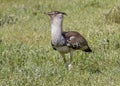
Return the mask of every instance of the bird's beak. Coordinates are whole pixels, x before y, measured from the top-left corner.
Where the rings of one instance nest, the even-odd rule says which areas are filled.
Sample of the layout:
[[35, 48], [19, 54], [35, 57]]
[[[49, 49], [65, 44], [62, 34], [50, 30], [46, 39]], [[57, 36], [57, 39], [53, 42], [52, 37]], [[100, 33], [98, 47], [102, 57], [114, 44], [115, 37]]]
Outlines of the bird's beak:
[[44, 14], [48, 15], [52, 15], [52, 13], [50, 12], [44, 12]]
[[61, 12], [62, 14], [67, 16], [68, 15], [64, 12]]

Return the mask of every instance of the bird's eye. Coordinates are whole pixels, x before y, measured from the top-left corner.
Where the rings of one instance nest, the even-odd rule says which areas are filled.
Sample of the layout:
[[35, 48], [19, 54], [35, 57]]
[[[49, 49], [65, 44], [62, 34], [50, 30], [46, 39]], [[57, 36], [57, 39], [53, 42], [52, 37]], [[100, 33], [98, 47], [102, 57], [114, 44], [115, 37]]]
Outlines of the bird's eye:
[[54, 12], [57, 14], [59, 12]]

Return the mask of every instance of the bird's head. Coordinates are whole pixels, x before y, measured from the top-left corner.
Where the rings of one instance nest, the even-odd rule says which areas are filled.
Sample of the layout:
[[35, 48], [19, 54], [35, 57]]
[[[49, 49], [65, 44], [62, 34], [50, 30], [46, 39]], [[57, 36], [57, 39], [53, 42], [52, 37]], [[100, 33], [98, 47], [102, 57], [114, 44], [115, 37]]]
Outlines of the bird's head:
[[63, 15], [68, 15], [66, 13], [57, 11], [54, 11], [46, 13], [45, 14], [49, 15], [52, 21], [57, 19], [58, 20], [63, 20]]

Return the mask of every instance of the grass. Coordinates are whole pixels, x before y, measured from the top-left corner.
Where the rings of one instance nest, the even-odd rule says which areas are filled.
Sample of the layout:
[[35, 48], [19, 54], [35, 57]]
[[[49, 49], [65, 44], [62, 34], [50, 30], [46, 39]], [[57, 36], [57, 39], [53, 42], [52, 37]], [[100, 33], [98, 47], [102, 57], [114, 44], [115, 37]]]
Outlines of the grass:
[[[120, 24], [117, 22], [115, 22], [115, 19], [119, 20], [119, 11], [120, 13], [119, 6], [120, 0], [73, 0], [69, 1], [67, 0], [61, 1], [55, 0], [57, 1], [33, 0], [0, 0], [0, 86], [120, 86], [120, 40]], [[78, 31], [87, 39], [89, 44], [93, 51], [92, 53], [88, 54], [81, 51], [76, 51], [73, 59], [74, 65], [71, 71], [66, 70], [62, 58], [59, 58], [59, 53], [55, 51], [51, 48], [50, 41], [50, 30], [49, 17], [43, 14], [48, 11], [56, 10], [66, 12], [69, 16], [65, 16], [63, 28], [67, 31], [72, 30]], [[115, 6], [117, 8], [114, 10]], [[65, 56], [68, 57], [68, 55]]]

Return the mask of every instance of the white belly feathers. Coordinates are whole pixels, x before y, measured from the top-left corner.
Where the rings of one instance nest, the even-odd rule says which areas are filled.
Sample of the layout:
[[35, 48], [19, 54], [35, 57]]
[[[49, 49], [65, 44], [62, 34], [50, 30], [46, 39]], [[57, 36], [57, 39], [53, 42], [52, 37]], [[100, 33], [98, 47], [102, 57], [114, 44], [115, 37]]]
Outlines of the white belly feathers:
[[56, 47], [57, 50], [61, 53], [69, 53], [71, 49], [69, 47], [65, 46], [60, 46], [62, 47]]

